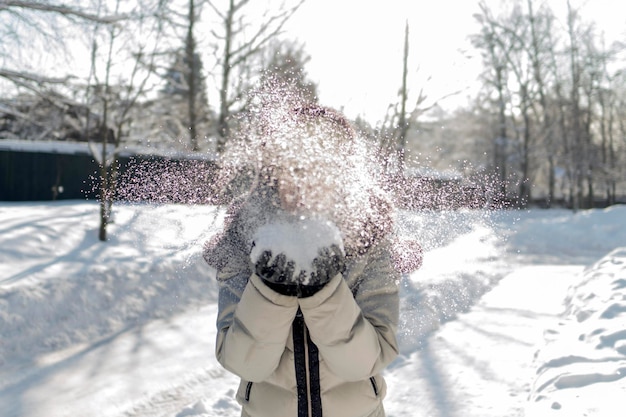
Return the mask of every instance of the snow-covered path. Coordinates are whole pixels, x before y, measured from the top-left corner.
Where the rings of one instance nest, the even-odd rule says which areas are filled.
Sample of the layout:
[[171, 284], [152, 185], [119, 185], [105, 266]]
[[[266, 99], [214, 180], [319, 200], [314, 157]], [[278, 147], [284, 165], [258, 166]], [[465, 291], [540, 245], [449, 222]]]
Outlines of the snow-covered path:
[[[472, 416], [481, 417], [524, 416], [523, 410], [534, 375], [533, 361], [534, 355], [544, 341], [544, 331], [555, 325], [564, 309], [563, 300], [568, 288], [579, 278], [583, 266], [528, 266], [520, 269], [505, 277], [491, 292], [487, 293], [471, 311], [446, 324], [428, 338], [422, 348], [405, 360], [398, 361], [387, 373], [390, 394], [386, 406], [389, 417], [417, 417], [421, 416], [438, 417]], [[414, 382], [407, 385], [406, 373], [416, 375]]]

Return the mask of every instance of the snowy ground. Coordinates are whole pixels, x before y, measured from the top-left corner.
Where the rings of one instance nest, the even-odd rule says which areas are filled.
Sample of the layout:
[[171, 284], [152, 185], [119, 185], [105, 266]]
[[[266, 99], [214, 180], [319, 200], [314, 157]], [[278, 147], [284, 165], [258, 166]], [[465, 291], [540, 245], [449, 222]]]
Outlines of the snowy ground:
[[[426, 250], [423, 268], [402, 281], [401, 355], [385, 373], [390, 387], [386, 405], [389, 417], [418, 416], [618, 416], [626, 389], [626, 263], [626, 206], [573, 213], [564, 210], [542, 211], [402, 213], [401, 232], [417, 237]], [[219, 368], [213, 354], [216, 290], [212, 272], [200, 258], [201, 245], [221, 224], [222, 211], [203, 206], [118, 206], [107, 244], [97, 241], [97, 205], [87, 202], [66, 202], [50, 204], [0, 203], [0, 417], [59, 417], [66, 416], [131, 417], [238, 416], [239, 408], [233, 398], [238, 379]]]

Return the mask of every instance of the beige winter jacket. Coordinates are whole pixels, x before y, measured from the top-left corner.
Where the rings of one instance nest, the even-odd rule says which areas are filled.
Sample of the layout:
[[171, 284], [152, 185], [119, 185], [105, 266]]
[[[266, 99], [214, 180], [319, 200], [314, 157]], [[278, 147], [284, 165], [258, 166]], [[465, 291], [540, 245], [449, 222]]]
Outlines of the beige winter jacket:
[[227, 369], [242, 378], [236, 397], [242, 408], [242, 417], [384, 417], [382, 401], [386, 393], [386, 385], [380, 373], [398, 354], [396, 336], [399, 303], [397, 284], [399, 277], [390, 262], [390, 248], [388, 242], [382, 241], [362, 255], [349, 261], [347, 271], [334, 277], [323, 289], [311, 297], [299, 299], [279, 294], [268, 287], [254, 274], [249, 273], [246, 250], [230, 247], [232, 252], [218, 268], [218, 279], [221, 284], [219, 300], [218, 331], [216, 350], [217, 359]]

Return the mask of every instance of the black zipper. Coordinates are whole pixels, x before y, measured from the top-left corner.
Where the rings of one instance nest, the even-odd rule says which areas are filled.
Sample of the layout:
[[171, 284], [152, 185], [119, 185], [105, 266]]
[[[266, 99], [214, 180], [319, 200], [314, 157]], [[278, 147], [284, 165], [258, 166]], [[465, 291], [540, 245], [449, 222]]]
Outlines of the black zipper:
[[370, 381], [374, 392], [375, 396], [378, 397], [379, 393], [378, 387], [376, 381], [374, 377], [370, 377]]
[[307, 331], [306, 333], [307, 339], [309, 366], [309, 387], [311, 406], [311, 417], [322, 417], [321, 389], [320, 385], [319, 362], [319, 352], [317, 346], [312, 341]]
[[306, 350], [304, 323], [304, 317], [299, 309], [293, 324], [293, 333], [294, 359], [296, 383], [297, 395], [297, 417], [308, 417], [308, 403]]
[[322, 417], [321, 390], [320, 386], [319, 365], [319, 352], [317, 347], [313, 342], [308, 334], [302, 313], [299, 309], [293, 324], [294, 359], [298, 402], [298, 417]]
[[245, 401], [249, 403], [251, 390], [253, 383], [254, 382], [248, 382], [246, 387], [245, 394]]

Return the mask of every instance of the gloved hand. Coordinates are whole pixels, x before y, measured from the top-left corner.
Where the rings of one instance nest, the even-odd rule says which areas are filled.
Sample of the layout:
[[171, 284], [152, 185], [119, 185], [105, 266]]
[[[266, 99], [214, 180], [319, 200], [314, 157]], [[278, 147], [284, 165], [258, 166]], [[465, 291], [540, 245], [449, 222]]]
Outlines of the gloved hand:
[[265, 283], [278, 292], [283, 294], [302, 297], [313, 294], [318, 291], [332, 278], [338, 273], [343, 271], [345, 265], [341, 233], [334, 223], [317, 217], [302, 218], [287, 216], [283, 218], [279, 217], [274, 221], [260, 226], [254, 233], [251, 240], [250, 260], [256, 273]]
[[323, 247], [318, 251], [318, 255], [312, 262], [313, 269], [310, 274], [309, 281], [306, 285], [324, 285], [339, 273], [343, 273], [345, 269], [345, 257], [341, 249], [336, 245], [334, 244], [329, 247]]
[[286, 254], [281, 253], [272, 258], [272, 250], [265, 250], [260, 255], [255, 265], [255, 271], [257, 275], [267, 282], [277, 284], [287, 285], [296, 282], [293, 277], [295, 266], [295, 262], [291, 260], [287, 260]]
[[281, 253], [273, 257], [270, 250], [263, 251], [258, 258], [255, 267], [255, 272], [263, 281], [268, 286], [281, 294], [303, 298], [313, 295], [323, 288], [337, 273], [343, 273], [345, 269], [345, 256], [337, 244], [319, 249], [317, 257], [312, 262], [311, 271], [301, 270], [295, 271], [295, 261], [287, 259], [285, 254]]

